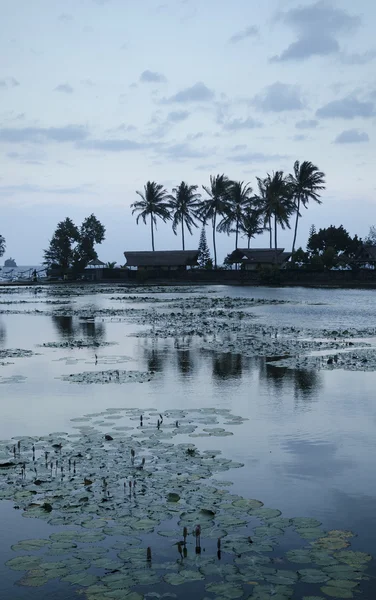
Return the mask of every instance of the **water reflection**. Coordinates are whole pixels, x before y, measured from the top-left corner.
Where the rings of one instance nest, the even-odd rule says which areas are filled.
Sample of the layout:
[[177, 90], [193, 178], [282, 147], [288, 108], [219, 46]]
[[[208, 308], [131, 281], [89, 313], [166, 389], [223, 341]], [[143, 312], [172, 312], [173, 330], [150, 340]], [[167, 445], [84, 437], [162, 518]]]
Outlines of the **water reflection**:
[[77, 337], [85, 337], [89, 338], [93, 341], [97, 341], [99, 342], [104, 340], [106, 334], [105, 327], [105, 322], [93, 321], [81, 321], [78, 317], [68, 316], [52, 316], [51, 318], [57, 332], [64, 341]]
[[0, 323], [0, 345], [3, 346], [5, 345], [6, 341], [6, 329], [4, 324], [2, 323]]
[[214, 354], [212, 361], [212, 369], [213, 377], [220, 380], [232, 378], [241, 378], [243, 371], [243, 364], [244, 358], [241, 354], [224, 353]]
[[317, 393], [322, 386], [321, 374], [319, 371], [298, 369], [290, 369], [286, 367], [280, 367], [267, 362], [271, 358], [259, 359], [259, 371], [260, 379], [265, 380], [268, 386], [272, 388], [274, 392], [282, 393], [293, 390], [296, 398], [312, 399], [317, 396]]
[[190, 347], [192, 343], [192, 338], [188, 337], [181, 338], [175, 338], [174, 347], [177, 352], [177, 364], [179, 372], [184, 376], [191, 375], [194, 370], [194, 363], [193, 358], [192, 351]]
[[154, 338], [150, 340], [148, 339], [144, 339], [143, 354], [147, 364], [147, 370], [155, 372], [161, 372], [164, 370], [166, 359], [169, 354], [169, 349], [168, 344], [164, 343], [162, 347], [160, 345], [161, 340]]

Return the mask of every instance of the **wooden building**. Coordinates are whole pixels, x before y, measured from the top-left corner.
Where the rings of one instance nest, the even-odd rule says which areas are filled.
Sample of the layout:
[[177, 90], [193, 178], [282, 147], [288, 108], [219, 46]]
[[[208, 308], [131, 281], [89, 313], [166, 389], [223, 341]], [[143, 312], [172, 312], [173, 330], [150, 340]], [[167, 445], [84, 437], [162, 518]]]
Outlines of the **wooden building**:
[[160, 270], [165, 271], [178, 270], [182, 271], [187, 269], [187, 267], [197, 266], [198, 257], [199, 253], [198, 250], [179, 250], [175, 251], [125, 251], [124, 255], [126, 259], [126, 267], [131, 268], [135, 268], [138, 270]]
[[270, 266], [277, 265], [283, 267], [291, 257], [291, 253], [284, 251], [284, 248], [277, 248], [277, 250], [268, 248], [244, 249], [238, 248], [229, 257], [231, 262], [239, 264], [240, 263], [245, 270], [255, 270], [260, 267], [269, 265]]

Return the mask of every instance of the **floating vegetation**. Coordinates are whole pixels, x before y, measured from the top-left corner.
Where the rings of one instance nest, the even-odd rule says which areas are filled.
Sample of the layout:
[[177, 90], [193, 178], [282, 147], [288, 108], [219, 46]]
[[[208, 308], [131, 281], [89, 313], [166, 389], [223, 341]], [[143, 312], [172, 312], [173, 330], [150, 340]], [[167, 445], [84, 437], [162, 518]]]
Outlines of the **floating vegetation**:
[[[180, 588], [188, 594], [192, 583], [196, 597], [228, 599], [248, 598], [250, 592], [255, 600], [287, 600], [292, 598], [298, 584], [300, 597], [310, 600], [321, 598], [352, 598], [367, 576], [367, 568], [372, 556], [348, 548], [354, 534], [350, 531], [324, 531], [319, 521], [307, 517], [284, 518], [280, 510], [263, 506], [260, 500], [233, 495], [213, 478], [214, 474], [243, 466], [222, 456], [220, 451], [201, 450], [189, 442], [179, 443], [179, 436], [193, 433], [214, 436], [229, 433], [223, 425], [227, 422], [241, 423], [245, 420], [223, 409], [157, 411], [153, 410], [110, 408], [103, 412], [72, 419], [79, 433], [71, 434], [60, 432], [41, 437], [15, 439], [0, 444], [0, 499], [13, 500], [24, 518], [36, 518], [63, 528], [44, 539], [25, 539], [13, 545], [12, 550], [21, 554], [8, 560], [7, 567], [23, 573], [18, 585], [41, 588], [55, 578], [81, 589], [86, 600], [129, 599], [180, 597]], [[302, 540], [281, 559], [278, 547], [291, 530]]]
[[21, 358], [30, 357], [34, 355], [34, 354], [31, 350], [19, 349], [0, 349], [0, 360], [8, 358]]
[[114, 345], [116, 345], [116, 342], [107, 342], [88, 339], [84, 340], [70, 340], [58, 342], [50, 342], [44, 343], [39, 346], [49, 348], [79, 348], [77, 349], [86, 348], [93, 348], [104, 347]]
[[115, 369], [117, 370], [95, 371], [89, 371], [65, 376], [61, 376], [61, 379], [72, 383], [89, 384], [105, 384], [109, 383], [116, 384], [122, 384], [132, 382], [142, 383], [151, 380], [155, 373], [151, 372], [129, 371]]

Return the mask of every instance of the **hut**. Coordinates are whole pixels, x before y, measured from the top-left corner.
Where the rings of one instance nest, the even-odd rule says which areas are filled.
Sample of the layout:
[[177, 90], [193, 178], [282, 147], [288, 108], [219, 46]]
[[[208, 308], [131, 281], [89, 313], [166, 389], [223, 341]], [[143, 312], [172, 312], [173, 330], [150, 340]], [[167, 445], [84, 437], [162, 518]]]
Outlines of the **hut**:
[[178, 250], [176, 251], [125, 251], [124, 255], [126, 259], [126, 266], [129, 268], [135, 268], [140, 271], [141, 270], [183, 271], [190, 267], [198, 265], [198, 258], [199, 254], [198, 250]]
[[262, 266], [268, 266], [278, 265], [281, 269], [291, 257], [291, 253], [284, 251], [284, 248], [279, 248], [275, 249], [265, 248], [247, 249], [237, 248], [229, 257], [229, 262], [236, 264], [240, 263], [245, 270], [255, 270]]
[[106, 266], [104, 262], [103, 262], [97, 258], [90, 261], [85, 269], [85, 271], [89, 276], [91, 280], [96, 281], [102, 279], [103, 274], [103, 270]]

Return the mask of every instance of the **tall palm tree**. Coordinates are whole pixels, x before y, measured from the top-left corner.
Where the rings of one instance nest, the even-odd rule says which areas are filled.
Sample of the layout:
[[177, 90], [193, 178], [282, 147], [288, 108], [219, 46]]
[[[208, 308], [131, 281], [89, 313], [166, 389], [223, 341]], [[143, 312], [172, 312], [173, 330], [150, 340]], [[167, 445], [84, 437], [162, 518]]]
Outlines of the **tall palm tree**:
[[252, 189], [249, 183], [245, 183], [242, 181], [234, 181], [228, 191], [228, 202], [225, 210], [224, 215], [217, 228], [217, 232], [225, 232], [228, 234], [235, 231], [235, 250], [238, 248], [238, 242], [239, 232], [244, 213], [247, 209], [251, 207], [252, 199], [251, 200]]
[[300, 216], [300, 207], [301, 203], [307, 209], [309, 200], [313, 200], [319, 204], [321, 203], [319, 192], [325, 189], [325, 174], [319, 170], [317, 166], [313, 165], [311, 161], [305, 161], [300, 164], [298, 160], [294, 164], [294, 174], [289, 176], [290, 183], [291, 183], [296, 210], [296, 217], [294, 235], [292, 247], [292, 253], [294, 253], [296, 241], [298, 225], [298, 220]]
[[284, 176], [283, 171], [277, 171], [271, 175], [267, 173], [267, 177], [262, 182], [265, 192], [265, 196], [263, 209], [264, 213], [264, 219], [267, 219], [270, 224], [274, 218], [274, 241], [275, 255], [277, 260], [277, 231], [279, 226], [283, 229], [290, 228], [289, 218], [295, 210], [295, 206], [292, 197], [292, 188], [288, 177]]
[[184, 226], [186, 226], [190, 234], [192, 235], [192, 227], [198, 227], [193, 217], [195, 215], [201, 195], [197, 192], [198, 186], [196, 185], [189, 186], [183, 180], [180, 185], [172, 190], [173, 194], [166, 197], [170, 202], [170, 208], [172, 211], [173, 222], [172, 227], [174, 234], [177, 235], [177, 226], [181, 224], [182, 245], [182, 249], [185, 250]]
[[202, 186], [204, 190], [207, 194], [208, 198], [202, 200], [196, 212], [197, 217], [205, 224], [209, 219], [212, 221], [213, 235], [214, 265], [217, 269], [216, 237], [215, 238], [217, 215], [223, 215], [228, 204], [229, 193], [232, 183], [227, 176], [223, 175], [210, 176], [210, 187]]
[[269, 231], [269, 246], [271, 250], [273, 246], [272, 225], [272, 215], [271, 208], [268, 204], [266, 195], [267, 191], [266, 186], [266, 179], [262, 179], [257, 176], [258, 189], [258, 193], [254, 197], [254, 201], [256, 206], [263, 216], [264, 229]]
[[157, 222], [157, 216], [165, 222], [171, 218], [171, 215], [169, 211], [169, 205], [167, 201], [167, 191], [163, 186], [163, 185], [148, 181], [144, 188], [144, 192], [136, 191], [136, 193], [140, 196], [141, 200], [138, 200], [131, 205], [132, 211], [132, 216], [135, 212], [139, 213], [136, 220], [137, 225], [141, 217], [145, 225], [147, 217], [150, 216], [152, 247], [153, 252], [155, 250], [154, 243], [154, 226]]
[[251, 239], [257, 235], [261, 234], [265, 229], [265, 225], [263, 221], [263, 217], [261, 209], [254, 207], [249, 207], [244, 211], [239, 227], [240, 233], [247, 238], [247, 244], [248, 250], [250, 247]]

